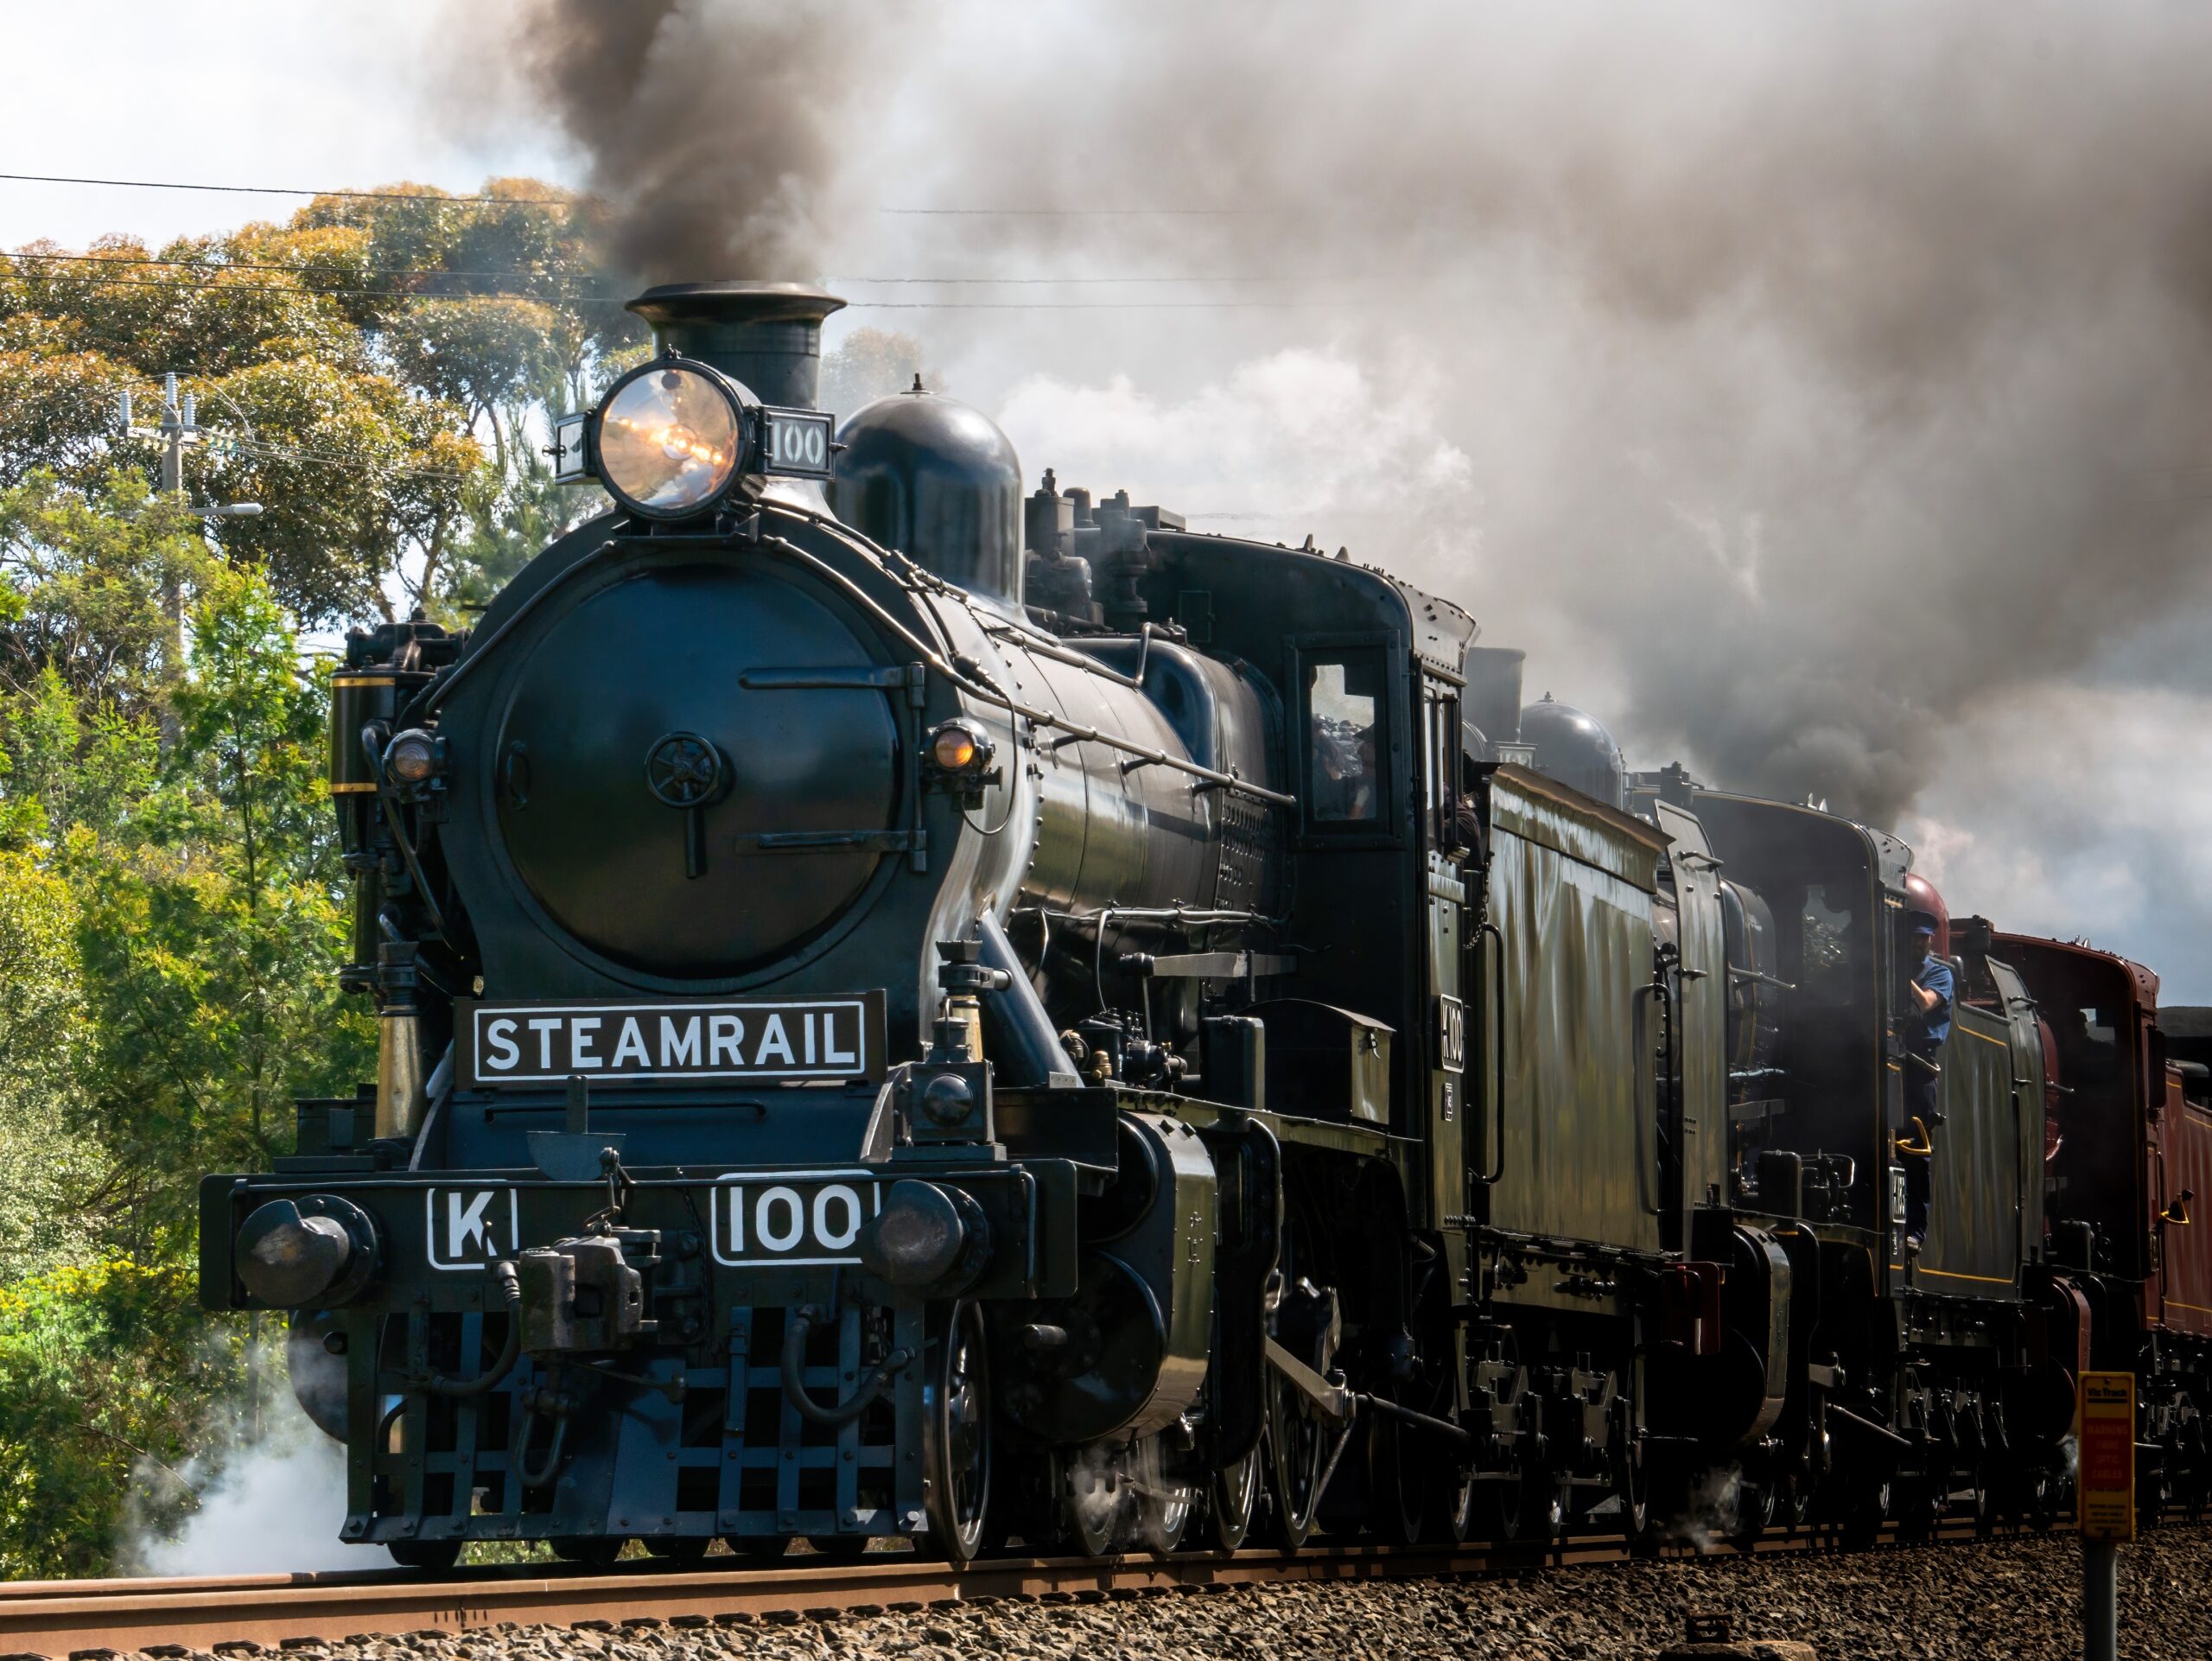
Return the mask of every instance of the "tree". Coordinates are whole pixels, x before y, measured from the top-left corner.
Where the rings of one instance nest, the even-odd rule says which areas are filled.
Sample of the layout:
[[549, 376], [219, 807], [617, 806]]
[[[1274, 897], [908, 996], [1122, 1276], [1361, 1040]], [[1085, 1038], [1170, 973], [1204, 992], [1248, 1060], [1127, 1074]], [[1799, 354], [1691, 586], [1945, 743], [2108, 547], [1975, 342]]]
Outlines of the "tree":
[[74, 897], [66, 882], [21, 851], [0, 852], [0, 985], [7, 988], [0, 1014], [0, 1169], [10, 1174], [0, 1187], [0, 1282], [47, 1271], [63, 1263], [90, 1261], [99, 1244], [79, 1225], [105, 1166], [99, 1148], [76, 1131], [73, 1060], [86, 1034]]
[[83, 1576], [106, 1573], [114, 1558], [134, 1477], [142, 1471], [187, 1509], [194, 1502], [190, 1480], [181, 1470], [199, 1428], [241, 1371], [245, 1337], [241, 1322], [210, 1325], [194, 1306], [189, 1269], [179, 1263], [147, 1267], [112, 1260], [89, 1266], [66, 1266], [0, 1289], [0, 1578]]
[[110, 474], [91, 491], [68, 488], [54, 474], [40, 471], [16, 487], [0, 492], [0, 688], [27, 697], [50, 671], [82, 707], [140, 714], [152, 708], [180, 666], [174, 605], [207, 580], [213, 562], [194, 519], [128, 474]]
[[151, 1258], [189, 1244], [194, 1172], [261, 1166], [289, 1145], [289, 1098], [342, 1090], [372, 1072], [373, 1020], [336, 990], [351, 923], [322, 781], [324, 697], [298, 672], [296, 640], [264, 582], [251, 573], [219, 573], [194, 616], [190, 672], [175, 694], [181, 737], [123, 837], [76, 836], [62, 856], [84, 907], [80, 935], [88, 1009], [98, 1041], [86, 1070], [86, 1116], [117, 1163], [104, 1195], [112, 1242], [137, 1257]]
[[842, 420], [874, 400], [911, 389], [918, 376], [929, 391], [941, 392], [946, 390], [935, 372], [925, 368], [921, 343], [903, 333], [865, 327], [855, 329], [823, 360], [820, 406], [836, 412]]

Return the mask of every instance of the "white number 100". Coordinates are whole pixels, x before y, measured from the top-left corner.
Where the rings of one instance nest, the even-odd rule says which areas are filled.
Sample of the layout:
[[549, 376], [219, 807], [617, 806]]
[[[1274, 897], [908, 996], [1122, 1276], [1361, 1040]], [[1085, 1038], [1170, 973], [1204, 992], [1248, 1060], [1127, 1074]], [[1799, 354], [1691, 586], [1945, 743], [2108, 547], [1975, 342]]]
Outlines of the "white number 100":
[[778, 421], [772, 424], [772, 449], [776, 464], [820, 469], [827, 461], [827, 434], [825, 426], [816, 423], [795, 423]]

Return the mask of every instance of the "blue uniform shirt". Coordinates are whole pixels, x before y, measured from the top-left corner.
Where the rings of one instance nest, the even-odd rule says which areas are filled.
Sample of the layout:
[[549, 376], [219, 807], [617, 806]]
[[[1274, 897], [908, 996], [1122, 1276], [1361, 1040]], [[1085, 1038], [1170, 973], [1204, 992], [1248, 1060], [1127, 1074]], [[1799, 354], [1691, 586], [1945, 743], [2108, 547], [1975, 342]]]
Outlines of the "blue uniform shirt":
[[1912, 977], [1916, 983], [1937, 996], [1938, 1002], [1933, 1009], [1923, 1010], [1915, 999], [1906, 1012], [1916, 1024], [1909, 1029], [1908, 1045], [1913, 1051], [1931, 1056], [1946, 1041], [1951, 1029], [1955, 985], [1954, 973], [1948, 961], [1931, 954], [1923, 960]]

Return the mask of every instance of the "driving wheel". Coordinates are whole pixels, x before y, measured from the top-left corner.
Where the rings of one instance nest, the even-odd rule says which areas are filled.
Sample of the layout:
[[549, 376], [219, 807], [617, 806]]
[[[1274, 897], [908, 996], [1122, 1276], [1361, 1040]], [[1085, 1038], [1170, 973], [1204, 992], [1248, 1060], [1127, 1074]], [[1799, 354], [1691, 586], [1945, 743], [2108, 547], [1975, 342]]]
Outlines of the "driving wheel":
[[1263, 1476], [1262, 1449], [1256, 1446], [1251, 1453], [1211, 1476], [1205, 1509], [1205, 1542], [1209, 1549], [1233, 1552], [1243, 1546], [1249, 1532]]
[[1068, 1539], [1083, 1556], [1096, 1559], [1109, 1554], [1116, 1541], [1124, 1487], [1111, 1467], [1109, 1450], [1103, 1445], [1068, 1451], [1054, 1455], [1060, 1467], [1058, 1485], [1063, 1525]]
[[1324, 1427], [1303, 1410], [1303, 1400], [1294, 1386], [1270, 1368], [1268, 1420], [1262, 1444], [1268, 1467], [1271, 1509], [1270, 1529], [1275, 1544], [1286, 1550], [1297, 1550], [1313, 1533], [1319, 1505], [1322, 1469], [1328, 1439]]
[[1164, 1437], [1154, 1435], [1137, 1443], [1132, 1453], [1134, 1486], [1137, 1498], [1137, 1538], [1154, 1551], [1165, 1555], [1179, 1550], [1192, 1518], [1198, 1493], [1193, 1482], [1170, 1471], [1171, 1459]]

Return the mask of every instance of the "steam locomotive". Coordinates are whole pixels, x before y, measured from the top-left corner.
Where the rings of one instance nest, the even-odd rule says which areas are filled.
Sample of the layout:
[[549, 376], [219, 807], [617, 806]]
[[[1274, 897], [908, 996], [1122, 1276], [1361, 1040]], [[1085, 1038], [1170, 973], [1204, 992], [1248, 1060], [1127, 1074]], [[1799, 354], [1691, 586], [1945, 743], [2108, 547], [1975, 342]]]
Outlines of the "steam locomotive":
[[[1707, 789], [1679, 768], [1631, 775], [1602, 726], [1559, 703], [1522, 703], [1519, 653], [1479, 646], [1468, 613], [1349, 556], [1192, 533], [1174, 512], [1025, 478], [990, 421], [918, 385], [835, 423], [813, 405], [826, 293], [792, 284], [658, 287], [636, 301], [659, 351], [554, 435], [562, 476], [599, 480], [615, 507], [548, 546], [465, 633], [417, 619], [353, 633], [334, 682], [330, 786], [357, 901], [348, 984], [379, 1011], [379, 1076], [352, 1098], [302, 1101], [296, 1153], [201, 1186], [201, 1299], [211, 1308], [287, 1311], [294, 1387], [349, 1461], [344, 1537], [437, 1568], [470, 1541], [544, 1541], [563, 1556], [862, 1548], [888, 1537], [963, 1562], [986, 1550], [1296, 1547], [1315, 1531], [1542, 1538], [1588, 1521], [1652, 1538], [1719, 1502], [1726, 1530], [2046, 1516], [2061, 1502], [2075, 1375], [2093, 1361], [2139, 1370], [2148, 1502], [2204, 1499], [2212, 1263], [2189, 1226], [2193, 1191], [2212, 1193], [2212, 1111], [2164, 1049], [2150, 973], [2107, 955], [1948, 919], [1897, 837], [1814, 808]], [[1904, 921], [1932, 917], [1960, 987], [1935, 1123], [1905, 1112]], [[1905, 1238], [1909, 1188], [1925, 1177], [1925, 1238]]]

